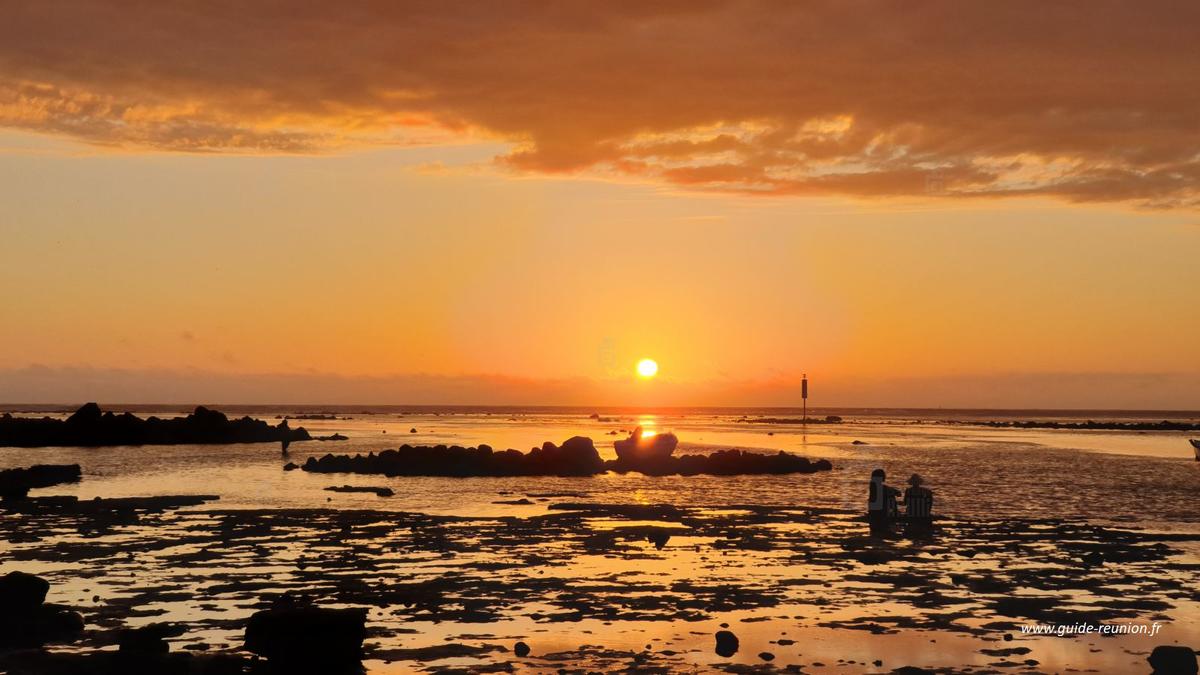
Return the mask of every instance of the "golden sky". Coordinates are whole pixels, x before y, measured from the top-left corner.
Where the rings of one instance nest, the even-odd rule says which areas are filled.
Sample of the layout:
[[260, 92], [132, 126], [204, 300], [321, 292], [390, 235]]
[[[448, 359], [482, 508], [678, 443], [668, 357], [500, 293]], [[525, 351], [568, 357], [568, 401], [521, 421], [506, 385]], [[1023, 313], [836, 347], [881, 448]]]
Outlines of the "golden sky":
[[[1192, 3], [686, 2], [39, 2], [19, 0], [5, 5], [0, 40], [0, 401], [127, 401], [652, 404], [793, 404], [801, 372], [820, 379], [825, 404], [1200, 408], [1200, 198], [1199, 6]], [[643, 356], [659, 361], [659, 378], [636, 382], [632, 367]]]

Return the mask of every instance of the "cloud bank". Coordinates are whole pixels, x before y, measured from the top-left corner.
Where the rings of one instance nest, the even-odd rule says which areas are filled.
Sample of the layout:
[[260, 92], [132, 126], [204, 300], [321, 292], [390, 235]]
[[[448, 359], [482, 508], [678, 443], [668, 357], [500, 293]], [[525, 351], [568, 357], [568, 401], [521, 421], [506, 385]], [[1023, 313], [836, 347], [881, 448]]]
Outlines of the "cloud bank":
[[516, 171], [540, 173], [592, 172], [740, 194], [983, 197], [1038, 194], [1075, 202], [1122, 202], [1167, 209], [1200, 204], [1200, 46], [1200, 5], [1191, 2], [1025, 1], [1002, 3], [829, 0], [799, 3], [709, 0], [650, 2], [515, 1], [493, 2], [354, 0], [339, 3], [206, 0], [10, 0], [0, 23], [0, 127], [69, 136], [99, 145], [191, 152], [306, 153], [393, 143], [432, 133], [507, 141], [512, 149], [496, 161]]
[[[656, 408], [666, 406], [765, 406], [796, 407], [800, 402], [800, 383], [791, 380], [682, 382], [663, 380], [648, 383], [584, 378], [545, 380], [495, 375], [455, 375], [398, 374], [369, 377], [313, 373], [277, 373], [239, 374], [194, 370], [30, 366], [0, 370], [0, 404], [72, 404], [95, 400], [106, 403], [360, 405], [607, 406]], [[1193, 410], [1200, 399], [1200, 373], [1060, 373], [1056, 374], [1008, 374], [876, 379], [819, 377], [812, 380], [810, 405], [827, 407], [1114, 409]]]

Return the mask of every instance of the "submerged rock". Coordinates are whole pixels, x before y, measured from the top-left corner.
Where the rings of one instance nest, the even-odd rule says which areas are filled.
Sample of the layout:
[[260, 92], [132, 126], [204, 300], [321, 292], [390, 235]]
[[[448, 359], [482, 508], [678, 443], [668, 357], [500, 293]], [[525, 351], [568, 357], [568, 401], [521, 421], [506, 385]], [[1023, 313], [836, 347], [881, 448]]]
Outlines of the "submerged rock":
[[162, 419], [153, 416], [143, 419], [129, 413], [117, 414], [102, 411], [96, 403], [88, 403], [67, 419], [0, 417], [0, 446], [31, 447], [58, 446], [82, 446], [91, 447], [125, 445], [217, 444], [297, 441], [312, 440], [304, 428], [290, 429], [285, 420], [276, 426], [248, 417], [231, 420], [222, 413], [201, 406], [185, 417]]
[[523, 641], [519, 641], [514, 646], [514, 653], [518, 658], [523, 658], [529, 655], [531, 651], [530, 646]]
[[324, 488], [327, 491], [346, 493], [373, 493], [380, 497], [391, 497], [395, 494], [392, 489], [385, 487], [378, 487], [356, 486], [344, 485], [342, 486], [332, 486]]

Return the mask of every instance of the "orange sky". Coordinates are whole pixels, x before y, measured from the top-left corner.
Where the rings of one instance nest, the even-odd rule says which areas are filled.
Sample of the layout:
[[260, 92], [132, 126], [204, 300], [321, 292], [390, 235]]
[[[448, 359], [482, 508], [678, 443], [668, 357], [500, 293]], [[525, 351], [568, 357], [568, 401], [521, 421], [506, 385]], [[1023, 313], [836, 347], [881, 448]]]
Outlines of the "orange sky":
[[[159, 400], [457, 403], [792, 404], [800, 372], [820, 378], [828, 405], [953, 405], [1200, 408], [1200, 230], [1196, 212], [1200, 146], [1194, 83], [1200, 80], [1196, 7], [1125, 4], [827, 3], [351, 3], [303, 5], [119, 2], [13, 2], [0, 26], [0, 348], [0, 401]], [[658, 359], [662, 374], [650, 383], [633, 380], [633, 364], [644, 355]]]

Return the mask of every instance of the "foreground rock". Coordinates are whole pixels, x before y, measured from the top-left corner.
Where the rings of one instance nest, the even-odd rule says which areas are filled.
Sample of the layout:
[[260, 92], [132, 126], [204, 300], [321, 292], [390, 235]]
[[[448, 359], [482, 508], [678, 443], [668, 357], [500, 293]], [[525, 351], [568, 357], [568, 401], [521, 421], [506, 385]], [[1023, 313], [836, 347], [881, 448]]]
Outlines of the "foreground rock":
[[638, 452], [636, 444], [622, 459], [602, 461], [590, 438], [573, 437], [558, 447], [549, 442], [524, 454], [516, 450], [494, 451], [484, 444], [475, 449], [456, 446], [402, 446], [398, 449], [363, 455], [326, 455], [320, 458], [310, 457], [301, 468], [307, 472], [375, 474], [389, 476], [439, 476], [462, 477], [487, 476], [592, 476], [608, 471], [624, 472], [637, 471], [651, 475], [726, 475], [811, 473], [832, 469], [828, 460], [813, 461], [789, 453], [763, 454], [733, 450], [720, 451], [707, 455], [670, 456], [665, 444], [651, 449], [645, 453]]
[[28, 468], [17, 468], [0, 471], [0, 497], [6, 500], [15, 499], [22, 499], [26, 497], [30, 489], [49, 487], [65, 483], [78, 482], [81, 478], [81, 467], [77, 464], [71, 465], [35, 465]]
[[1198, 664], [1195, 652], [1188, 647], [1168, 645], [1156, 646], [1147, 660], [1153, 669], [1153, 675], [1196, 675], [1198, 671]]
[[343, 672], [358, 666], [362, 657], [362, 643], [366, 635], [366, 609], [334, 609], [292, 604], [286, 601], [274, 608], [257, 612], [250, 617], [245, 633], [245, 649], [266, 658], [272, 667], [282, 672]]
[[720, 630], [715, 635], [715, 652], [720, 656], [728, 658], [736, 654], [739, 649], [740, 643], [736, 635], [730, 631], [726, 630]]
[[66, 420], [17, 418], [7, 414], [0, 416], [0, 446], [20, 447], [73, 446], [94, 447], [124, 445], [216, 444], [298, 441], [311, 440], [309, 433], [303, 428], [290, 429], [285, 421], [276, 426], [248, 417], [231, 420], [222, 413], [200, 406], [189, 416], [165, 419], [153, 416], [143, 419], [128, 413], [117, 415], [111, 412], [103, 412], [96, 403], [87, 403]]
[[24, 572], [14, 571], [0, 578], [0, 648], [36, 648], [50, 642], [73, 641], [83, 631], [83, 619], [79, 614], [68, 608], [44, 602], [50, 586], [44, 579]]

